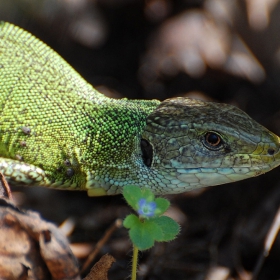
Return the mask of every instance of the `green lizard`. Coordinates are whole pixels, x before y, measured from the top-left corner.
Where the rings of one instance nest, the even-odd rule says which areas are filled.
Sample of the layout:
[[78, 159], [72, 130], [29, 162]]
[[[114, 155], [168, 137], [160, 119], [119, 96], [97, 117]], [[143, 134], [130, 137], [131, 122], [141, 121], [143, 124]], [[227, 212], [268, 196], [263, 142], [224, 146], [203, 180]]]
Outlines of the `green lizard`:
[[11, 24], [1, 22], [0, 28], [0, 170], [12, 184], [36, 185], [63, 189], [86, 190], [90, 196], [119, 194], [124, 186], [130, 184], [149, 187], [157, 194], [178, 193], [202, 187], [227, 183], [259, 175], [272, 169], [280, 164], [279, 138], [234, 106], [200, 101], [186, 98], [175, 98], [162, 101], [133, 100], [121, 99], [117, 100], [106, 97], [92, 87], [56, 53], [43, 43], [27, 32]]

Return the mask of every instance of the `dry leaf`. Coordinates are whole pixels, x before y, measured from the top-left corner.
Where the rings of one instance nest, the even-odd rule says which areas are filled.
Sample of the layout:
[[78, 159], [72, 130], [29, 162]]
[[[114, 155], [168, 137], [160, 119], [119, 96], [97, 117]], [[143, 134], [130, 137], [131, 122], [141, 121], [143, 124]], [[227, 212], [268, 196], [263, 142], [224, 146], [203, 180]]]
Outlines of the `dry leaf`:
[[67, 239], [61, 233], [58, 228], [54, 225], [41, 219], [39, 215], [31, 211], [25, 212], [21, 211], [3, 196], [0, 200], [0, 271], [1, 279], [9, 280], [10, 279], [24, 279], [29, 280], [33, 279], [40, 280], [51, 279], [55, 280], [66, 279], [80, 279], [79, 274], [78, 264], [70, 249]]
[[110, 268], [115, 261], [115, 260], [111, 255], [105, 254], [107, 255], [102, 256], [100, 260], [93, 266], [90, 272], [83, 280], [108, 280], [108, 279], [107, 275]]

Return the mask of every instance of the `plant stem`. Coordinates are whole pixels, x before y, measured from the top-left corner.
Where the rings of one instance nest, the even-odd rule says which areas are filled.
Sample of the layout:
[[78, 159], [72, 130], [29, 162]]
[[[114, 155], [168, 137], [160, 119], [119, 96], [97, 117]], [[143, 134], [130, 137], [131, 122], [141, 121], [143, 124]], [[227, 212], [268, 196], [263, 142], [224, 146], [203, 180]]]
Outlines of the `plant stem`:
[[131, 280], [136, 280], [137, 275], [137, 271], [138, 257], [138, 247], [134, 245], [133, 246], [133, 252], [132, 267], [132, 273]]

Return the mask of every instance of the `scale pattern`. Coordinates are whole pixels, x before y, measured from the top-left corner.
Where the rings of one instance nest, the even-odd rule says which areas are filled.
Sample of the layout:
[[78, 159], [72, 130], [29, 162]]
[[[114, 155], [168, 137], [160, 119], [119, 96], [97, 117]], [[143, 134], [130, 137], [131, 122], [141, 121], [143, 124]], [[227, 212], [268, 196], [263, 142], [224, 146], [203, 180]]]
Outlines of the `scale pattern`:
[[[6, 176], [20, 183], [50, 185], [54, 187], [85, 188], [89, 172], [99, 171], [104, 167], [119, 168], [129, 165], [130, 161], [129, 153], [135, 150], [136, 140], [145, 124], [146, 116], [160, 103], [156, 101], [129, 101], [125, 99], [117, 100], [108, 98], [98, 92], [90, 85], [58, 55], [46, 45], [24, 30], [7, 23], [1, 23], [0, 28], [0, 130], [0, 155], [5, 159], [2, 163], [2, 170], [6, 170]], [[11, 160], [14, 164], [7, 174], [7, 158]]]
[[66, 189], [86, 189], [91, 196], [116, 194], [121, 192], [123, 186], [130, 184], [149, 187], [157, 194], [179, 193], [193, 189], [232, 182], [256, 176], [268, 171], [280, 164], [280, 146], [278, 137], [257, 123], [242, 111], [231, 105], [206, 102], [184, 98], [174, 98], [160, 102], [156, 100], [149, 101], [145, 100], [110, 99], [98, 92], [90, 85], [56, 53], [43, 43], [27, 32], [9, 23], [0, 23], [0, 170], [12, 184], [38, 185]]

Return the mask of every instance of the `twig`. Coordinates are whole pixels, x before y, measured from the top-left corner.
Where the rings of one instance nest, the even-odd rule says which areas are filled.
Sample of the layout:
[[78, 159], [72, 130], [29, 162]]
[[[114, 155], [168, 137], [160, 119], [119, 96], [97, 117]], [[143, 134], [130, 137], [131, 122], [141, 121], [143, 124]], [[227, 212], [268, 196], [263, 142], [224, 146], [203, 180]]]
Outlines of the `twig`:
[[253, 272], [252, 274], [252, 278], [250, 279], [254, 280], [258, 278], [257, 277], [262, 267], [266, 257], [269, 255], [271, 248], [275, 240], [280, 228], [280, 208], [278, 208], [278, 210], [276, 214], [269, 230], [266, 237], [263, 251], [259, 257]]
[[5, 197], [6, 197], [10, 200], [13, 201], [13, 198], [12, 193], [10, 189], [9, 185], [5, 177], [1, 171], [0, 174], [0, 184], [1, 182], [0, 190], [0, 194]]
[[114, 223], [114, 224], [110, 226], [110, 228], [106, 231], [104, 235], [97, 243], [94, 250], [90, 253], [81, 270], [81, 273], [84, 273], [88, 268], [91, 264], [101, 249], [113, 233], [116, 230], [122, 226], [122, 221], [121, 219], [117, 219]]

